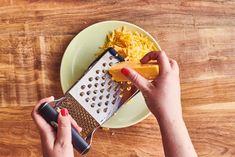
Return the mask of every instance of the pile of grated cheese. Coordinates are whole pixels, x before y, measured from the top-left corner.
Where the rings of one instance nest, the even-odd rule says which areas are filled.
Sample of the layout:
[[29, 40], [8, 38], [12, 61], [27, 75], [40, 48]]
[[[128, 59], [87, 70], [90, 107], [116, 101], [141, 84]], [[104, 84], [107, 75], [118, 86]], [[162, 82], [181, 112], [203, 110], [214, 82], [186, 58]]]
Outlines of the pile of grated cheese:
[[124, 57], [126, 61], [135, 61], [139, 60], [147, 53], [151, 51], [157, 50], [156, 46], [154, 46], [153, 42], [151, 42], [149, 38], [148, 38], [142, 34], [137, 32], [138, 31], [127, 31], [125, 27], [121, 27], [121, 28], [116, 29], [107, 35], [107, 37], [104, 45], [100, 47], [102, 51], [98, 52], [98, 56], [99, 55], [105, 50], [110, 47], [114, 48], [120, 55]]

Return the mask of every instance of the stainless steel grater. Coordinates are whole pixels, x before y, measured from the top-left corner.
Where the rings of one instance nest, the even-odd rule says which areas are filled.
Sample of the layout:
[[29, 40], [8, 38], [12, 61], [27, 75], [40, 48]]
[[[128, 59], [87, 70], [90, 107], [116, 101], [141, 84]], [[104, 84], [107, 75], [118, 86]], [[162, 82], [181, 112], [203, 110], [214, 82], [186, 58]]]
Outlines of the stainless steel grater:
[[[54, 114], [47, 111], [48, 106], [53, 106], [55, 111], [56, 108], [67, 108], [70, 114], [75, 120], [79, 126], [83, 128], [81, 134], [78, 133], [72, 137], [74, 146], [82, 155], [89, 150], [91, 142], [92, 136], [96, 129], [109, 119], [119, 108], [122, 105], [138, 93], [138, 89], [129, 82], [124, 82], [118, 83], [112, 80], [111, 76], [109, 75], [108, 70], [112, 65], [119, 62], [124, 61], [124, 58], [117, 53], [113, 48], [109, 48], [97, 59], [90, 65], [88, 69], [84, 74], [66, 93], [64, 97], [56, 101], [44, 104], [40, 107], [39, 111], [44, 118], [53, 126], [55, 126], [56, 120], [48, 120], [47, 114]], [[76, 136], [81, 136], [82, 140], [80, 137], [76, 138]], [[83, 146], [75, 146], [77, 145], [82, 145]]]

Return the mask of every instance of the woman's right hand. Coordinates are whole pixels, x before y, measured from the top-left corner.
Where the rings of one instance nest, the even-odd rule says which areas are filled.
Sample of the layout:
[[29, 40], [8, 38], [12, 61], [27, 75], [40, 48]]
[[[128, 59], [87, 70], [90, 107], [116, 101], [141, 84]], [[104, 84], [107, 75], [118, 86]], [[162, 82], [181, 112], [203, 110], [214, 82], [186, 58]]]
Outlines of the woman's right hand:
[[168, 58], [165, 52], [161, 51], [154, 51], [145, 55], [140, 61], [144, 64], [152, 60], [156, 60], [159, 65], [160, 72], [158, 77], [154, 80], [151, 83], [135, 71], [129, 68], [123, 68], [121, 71], [136, 87], [140, 89], [145, 99], [147, 105], [150, 110], [157, 118], [157, 119], [161, 118], [180, 119], [181, 121], [182, 116], [181, 101], [180, 90], [179, 69], [178, 65], [176, 61]]
[[197, 155], [190, 138], [186, 127], [182, 117], [182, 114], [180, 90], [179, 69], [177, 63], [173, 60], [168, 58], [164, 52], [150, 52], [141, 59], [142, 64], [149, 62], [151, 60], [157, 60], [160, 69], [160, 73], [158, 77], [152, 82], [150, 82], [144, 78], [132, 69], [126, 68], [122, 69], [122, 73], [138, 88], [139, 88], [143, 95], [145, 99], [147, 106], [157, 119], [160, 127], [164, 149], [165, 155], [167, 157], [197, 157]]

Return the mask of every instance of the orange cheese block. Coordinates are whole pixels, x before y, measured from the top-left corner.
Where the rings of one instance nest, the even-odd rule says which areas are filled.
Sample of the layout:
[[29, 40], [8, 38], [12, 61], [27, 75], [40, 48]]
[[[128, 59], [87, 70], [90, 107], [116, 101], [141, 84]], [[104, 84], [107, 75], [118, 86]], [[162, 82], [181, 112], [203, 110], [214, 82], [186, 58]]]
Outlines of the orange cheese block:
[[123, 81], [128, 81], [128, 79], [121, 73], [121, 69], [125, 67], [128, 67], [134, 69], [136, 71], [145, 78], [149, 80], [153, 80], [154, 79], [158, 76], [159, 72], [159, 66], [157, 64], [153, 63], [141, 64], [140, 62], [124, 61], [126, 62], [122, 62], [115, 64], [109, 69], [109, 73], [112, 75], [112, 79], [118, 82]]

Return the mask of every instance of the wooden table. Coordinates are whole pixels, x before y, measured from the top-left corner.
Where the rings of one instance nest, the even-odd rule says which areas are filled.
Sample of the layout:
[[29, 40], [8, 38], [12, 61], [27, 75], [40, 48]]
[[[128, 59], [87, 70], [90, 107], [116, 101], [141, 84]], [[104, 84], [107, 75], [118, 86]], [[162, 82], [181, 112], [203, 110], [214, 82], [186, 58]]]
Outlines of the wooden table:
[[[59, 74], [60, 64], [65, 49], [73, 37], [83, 29], [94, 23], [106, 20], [124, 20], [139, 25], [154, 36], [170, 57], [176, 59], [180, 65], [182, 94], [182, 101], [184, 117], [194, 145], [199, 155], [205, 157], [235, 156], [235, 1], [231, 0], [183, 0], [179, 1], [163, 0], [156, 1], [152, 0], [128, 0], [120, 2], [116, 0], [87, 1], [83, 0], [62, 2], [51, 1], [46, 2], [34, 0], [29, 1], [23, 0], [16, 1], [10, 0], [0, 0], [0, 7], [0, 156], [41, 156], [41, 151], [38, 131], [30, 116], [31, 111], [36, 102], [42, 98], [52, 95], [59, 97], [63, 95], [60, 84]], [[98, 130], [94, 138], [93, 148], [87, 156], [118, 156], [122, 157], [127, 156], [164, 156], [159, 129], [155, 117], [151, 116], [134, 126], [122, 129]]]

